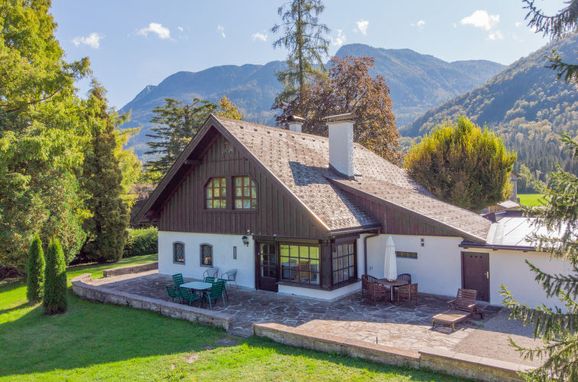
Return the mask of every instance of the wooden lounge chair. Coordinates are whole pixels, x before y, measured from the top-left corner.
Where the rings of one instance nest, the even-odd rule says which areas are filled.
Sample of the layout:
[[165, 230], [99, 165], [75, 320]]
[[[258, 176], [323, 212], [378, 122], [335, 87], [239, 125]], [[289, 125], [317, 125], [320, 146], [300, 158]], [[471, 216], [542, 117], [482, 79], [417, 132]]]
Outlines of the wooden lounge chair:
[[477, 291], [472, 289], [466, 289], [460, 288], [458, 290], [456, 298], [448, 302], [450, 309], [455, 310], [462, 311], [470, 313], [472, 317], [476, 315], [483, 319], [483, 312], [476, 303], [477, 295]]
[[465, 321], [471, 317], [471, 313], [458, 310], [450, 310], [445, 312], [437, 314], [432, 318], [432, 328], [434, 328], [438, 325], [442, 325], [451, 327], [452, 331], [456, 330], [455, 325], [461, 322]]

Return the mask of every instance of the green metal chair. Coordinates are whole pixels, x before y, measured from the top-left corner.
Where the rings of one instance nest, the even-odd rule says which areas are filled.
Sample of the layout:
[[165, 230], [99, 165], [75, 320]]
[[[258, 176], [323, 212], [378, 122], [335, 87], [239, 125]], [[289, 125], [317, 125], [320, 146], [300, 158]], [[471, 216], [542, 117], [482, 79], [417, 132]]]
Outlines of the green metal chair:
[[185, 303], [186, 302], [188, 305], [192, 305], [193, 302], [201, 300], [201, 299], [195, 292], [190, 289], [181, 287], [180, 289], [179, 287], [181, 297]]
[[215, 277], [210, 276], [207, 276], [204, 278], [204, 282], [207, 283], [211, 283], [211, 284], [215, 282]]
[[166, 286], [166, 290], [168, 295], [172, 300], [174, 303], [182, 299], [179, 289], [173, 286]]
[[184, 280], [183, 275], [180, 273], [176, 274], [173, 274], [172, 277], [173, 282], [175, 287], [179, 289], [181, 285], [185, 283]]
[[224, 298], [224, 294], [225, 282], [222, 280], [218, 280], [213, 283], [212, 287], [208, 293], [205, 296], [209, 304], [210, 309], [212, 309], [213, 303], [216, 303], [219, 298], [221, 298], [224, 304], [225, 302]]

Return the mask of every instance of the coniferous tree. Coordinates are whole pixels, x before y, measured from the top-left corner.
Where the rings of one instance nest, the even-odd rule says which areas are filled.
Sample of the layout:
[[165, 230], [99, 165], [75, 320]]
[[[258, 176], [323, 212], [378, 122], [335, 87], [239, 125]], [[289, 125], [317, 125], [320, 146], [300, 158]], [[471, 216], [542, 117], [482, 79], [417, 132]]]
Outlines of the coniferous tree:
[[[553, 39], [559, 39], [578, 31], [578, 0], [571, 0], [567, 2], [567, 6], [562, 9], [555, 15], [551, 16], [544, 14], [544, 12], [536, 6], [535, 0], [523, 0], [525, 7], [528, 11], [526, 18], [528, 25], [534, 29], [537, 33], [541, 33], [545, 36], [549, 36]], [[554, 50], [550, 58], [551, 64], [551, 68], [557, 71], [558, 77], [563, 79], [568, 82], [578, 84], [578, 64], [575, 63], [577, 56], [563, 58]], [[570, 59], [572, 63], [567, 62], [566, 59]]]
[[168, 171], [176, 159], [191, 140], [208, 117], [218, 107], [210, 102], [196, 98], [189, 104], [170, 98], [166, 98], [164, 105], [157, 107], [153, 110], [154, 116], [151, 121], [156, 125], [151, 129], [152, 133], [145, 135], [150, 139], [148, 143], [149, 149], [145, 154], [150, 158], [146, 163], [147, 177], [153, 183], [158, 182]]
[[273, 43], [274, 48], [283, 47], [288, 50], [287, 68], [276, 75], [285, 88], [276, 98], [273, 107], [275, 109], [280, 108], [297, 97], [304, 100], [304, 91], [309, 81], [324, 69], [323, 61], [328, 53], [329, 40], [325, 37], [330, 29], [319, 21], [319, 16], [324, 11], [324, 6], [321, 0], [293, 0], [278, 8], [278, 13], [283, 23], [273, 26], [272, 32], [277, 33], [281, 31], [282, 35]]
[[86, 155], [83, 174], [84, 186], [88, 194], [87, 205], [92, 215], [87, 224], [89, 235], [88, 253], [93, 259], [100, 262], [119, 260], [122, 256], [127, 234], [128, 218], [127, 207], [123, 201], [122, 174], [119, 161], [115, 154], [117, 146], [117, 137], [115, 133], [115, 116], [110, 114], [107, 109], [107, 104], [104, 94], [104, 89], [95, 83], [92, 88], [88, 102], [91, 113], [89, 120], [92, 130], [92, 136], [90, 148]]
[[45, 259], [41, 240], [38, 234], [36, 234], [31, 242], [28, 254], [27, 273], [27, 298], [29, 302], [33, 303], [41, 301], [44, 294], [45, 270]]
[[64, 313], [67, 309], [66, 285], [67, 281], [66, 270], [66, 265], [63, 251], [59, 240], [54, 238], [49, 243], [46, 255], [46, 266], [45, 285], [43, 301], [44, 310], [45, 314], [50, 315]]
[[411, 148], [405, 158], [404, 163], [412, 177], [440, 199], [474, 211], [504, 200], [508, 198], [511, 192], [510, 175], [516, 159], [515, 153], [508, 151], [503, 142], [496, 134], [488, 129], [482, 129], [465, 117], [461, 116], [455, 124], [444, 124], [436, 129]]

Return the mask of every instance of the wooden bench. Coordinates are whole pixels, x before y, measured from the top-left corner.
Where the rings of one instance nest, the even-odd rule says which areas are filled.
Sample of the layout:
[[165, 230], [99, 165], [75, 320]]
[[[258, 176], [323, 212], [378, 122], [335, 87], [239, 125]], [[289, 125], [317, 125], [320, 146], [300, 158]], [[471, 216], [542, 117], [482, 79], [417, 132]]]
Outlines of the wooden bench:
[[466, 312], [458, 310], [448, 310], [448, 311], [434, 315], [432, 319], [432, 328], [435, 328], [437, 323], [438, 324], [446, 326], [450, 326], [453, 332], [455, 329], [455, 325], [461, 322], [465, 321], [471, 317], [471, 313]]

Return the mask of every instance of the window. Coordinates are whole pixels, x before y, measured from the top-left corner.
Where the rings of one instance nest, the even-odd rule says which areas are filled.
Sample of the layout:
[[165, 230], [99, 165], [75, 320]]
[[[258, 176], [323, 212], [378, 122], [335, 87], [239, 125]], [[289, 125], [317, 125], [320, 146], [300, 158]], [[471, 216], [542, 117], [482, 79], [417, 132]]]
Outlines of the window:
[[207, 244], [202, 244], [200, 247], [200, 252], [201, 256], [200, 260], [201, 266], [213, 267], [213, 253], [212, 246]]
[[255, 209], [257, 204], [257, 190], [255, 182], [249, 177], [234, 177], [234, 209]]
[[222, 177], [216, 177], [210, 179], [206, 186], [206, 208], [211, 209], [223, 209], [227, 208], [227, 191], [226, 178]]
[[396, 251], [396, 257], [401, 258], [417, 259], [418, 258], [418, 254], [416, 252], [412, 252]]
[[185, 263], [185, 247], [183, 243], [179, 242], [175, 242], [174, 244], [173, 242], [173, 261], [174, 263], [183, 264]]
[[320, 266], [319, 246], [310, 246], [291, 244], [280, 244], [281, 275], [281, 279], [287, 281], [303, 284], [320, 285], [320, 278], [319, 274]]
[[339, 285], [350, 281], [356, 279], [356, 247], [355, 242], [350, 242], [348, 243], [335, 244], [333, 247], [332, 256], [332, 266], [333, 276], [332, 281], [333, 285]]

